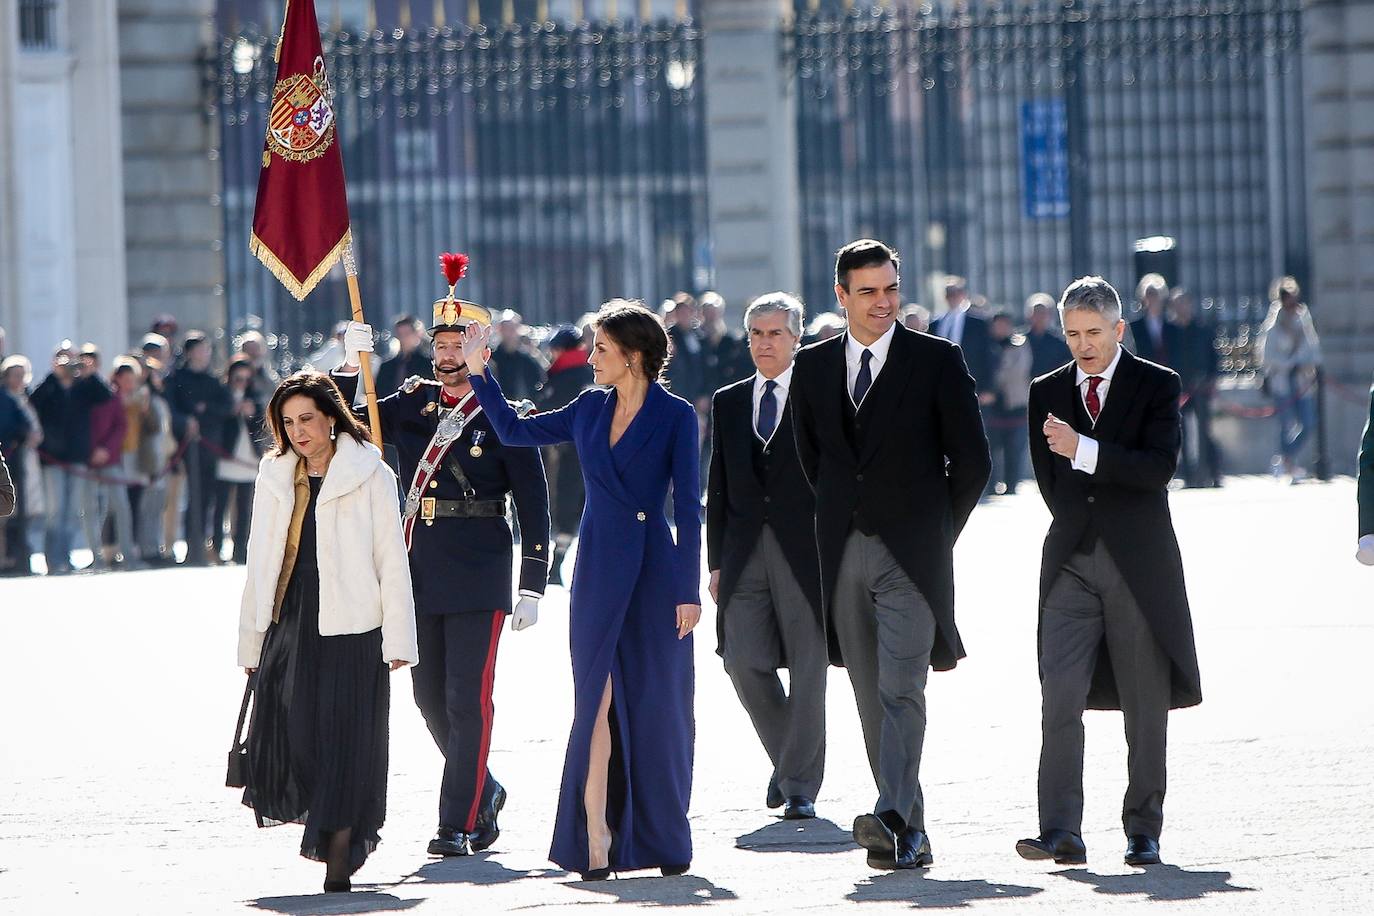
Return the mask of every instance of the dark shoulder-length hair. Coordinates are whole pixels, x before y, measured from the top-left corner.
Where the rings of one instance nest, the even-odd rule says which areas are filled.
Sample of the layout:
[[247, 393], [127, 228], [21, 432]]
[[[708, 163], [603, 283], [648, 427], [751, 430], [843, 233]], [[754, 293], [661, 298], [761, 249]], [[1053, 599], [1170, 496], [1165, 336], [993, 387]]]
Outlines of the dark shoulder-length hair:
[[319, 411], [334, 421], [336, 435], [348, 435], [360, 444], [370, 442], [369, 430], [357, 419], [346, 404], [338, 387], [329, 376], [314, 369], [305, 369], [286, 378], [278, 385], [268, 405], [268, 421], [274, 442], [270, 455], [274, 457], [283, 456], [293, 449], [289, 437], [284, 433], [283, 408], [286, 401], [298, 395], [310, 398]]
[[594, 327], [609, 336], [624, 353], [639, 353], [643, 374], [650, 382], [661, 380], [670, 357], [669, 338], [661, 319], [638, 300], [612, 299], [603, 305], [593, 321]]

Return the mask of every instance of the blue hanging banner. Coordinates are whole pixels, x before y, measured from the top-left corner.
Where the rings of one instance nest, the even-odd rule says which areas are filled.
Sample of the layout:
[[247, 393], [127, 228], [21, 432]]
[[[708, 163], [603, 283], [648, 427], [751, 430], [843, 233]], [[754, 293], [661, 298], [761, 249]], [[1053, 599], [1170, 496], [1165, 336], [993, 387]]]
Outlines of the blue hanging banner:
[[1021, 138], [1024, 214], [1028, 220], [1066, 218], [1070, 211], [1067, 124], [1066, 108], [1063, 99], [1024, 101], [1021, 107]]

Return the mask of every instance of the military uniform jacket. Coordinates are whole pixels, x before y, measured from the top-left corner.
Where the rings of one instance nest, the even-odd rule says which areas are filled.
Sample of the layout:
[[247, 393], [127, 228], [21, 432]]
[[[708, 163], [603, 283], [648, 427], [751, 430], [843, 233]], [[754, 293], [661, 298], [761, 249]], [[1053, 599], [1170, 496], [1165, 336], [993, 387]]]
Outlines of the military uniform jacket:
[[[438, 518], [429, 523], [417, 519], [412, 536], [410, 563], [417, 614], [438, 614], [510, 611], [512, 607], [513, 538], [506, 518]], [[538, 448], [503, 446], [483, 412], [468, 422], [459, 438], [452, 443], [423, 495], [441, 500], [463, 500], [464, 492], [450, 465], [457, 463], [479, 500], [502, 500], [512, 495], [521, 533], [523, 554], [519, 583], [519, 591], [542, 596], [547, 583], [550, 528], [547, 484]], [[441, 385], [431, 380], [410, 379], [399, 391], [378, 401], [383, 438], [398, 450], [402, 495], [410, 487], [417, 467], [438, 427]], [[358, 378], [336, 374], [332, 376], [349, 404], [355, 396]]]

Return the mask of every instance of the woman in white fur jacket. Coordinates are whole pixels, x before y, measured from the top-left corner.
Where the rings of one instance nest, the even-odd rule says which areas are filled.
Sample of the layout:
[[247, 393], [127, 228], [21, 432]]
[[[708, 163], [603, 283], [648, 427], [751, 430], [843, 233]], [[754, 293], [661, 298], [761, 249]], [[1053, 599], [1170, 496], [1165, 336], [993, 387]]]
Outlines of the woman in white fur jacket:
[[262, 461], [256, 481], [239, 630], [238, 661], [256, 681], [247, 741], [248, 757], [244, 803], [254, 809], [259, 827], [291, 822], [304, 824], [301, 855], [326, 863], [326, 892], [351, 890], [350, 879], [376, 845], [384, 819], [388, 760], [389, 670], [418, 662], [412, 587], [398, 508], [396, 479], [327, 376], [309, 369], [283, 381], [270, 400], [267, 419], [276, 445]]

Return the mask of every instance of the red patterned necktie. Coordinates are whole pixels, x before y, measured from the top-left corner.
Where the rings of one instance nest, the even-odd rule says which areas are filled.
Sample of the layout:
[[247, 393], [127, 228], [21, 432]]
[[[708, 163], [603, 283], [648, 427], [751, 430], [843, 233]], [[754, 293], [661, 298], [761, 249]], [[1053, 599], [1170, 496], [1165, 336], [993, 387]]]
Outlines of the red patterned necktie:
[[1087, 410], [1093, 423], [1097, 422], [1101, 409], [1101, 401], [1097, 389], [1104, 379], [1100, 376], [1088, 376], [1089, 385], [1085, 400]]

